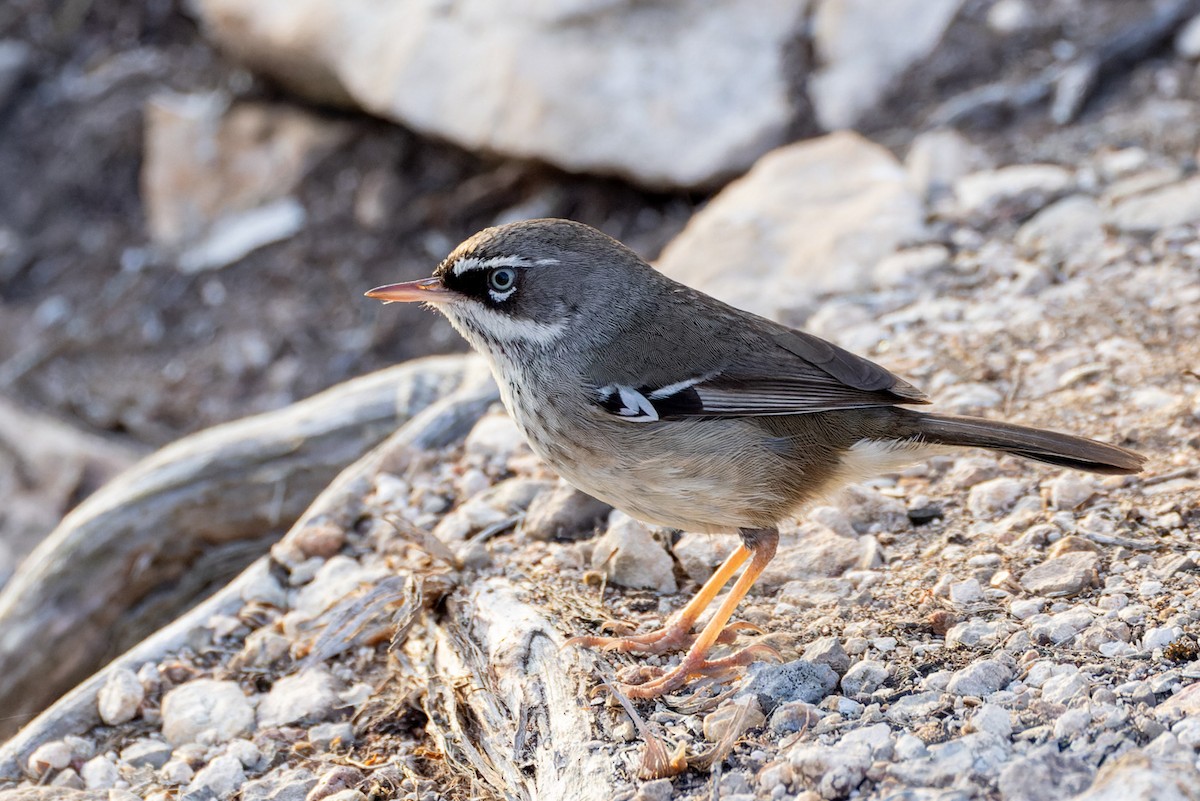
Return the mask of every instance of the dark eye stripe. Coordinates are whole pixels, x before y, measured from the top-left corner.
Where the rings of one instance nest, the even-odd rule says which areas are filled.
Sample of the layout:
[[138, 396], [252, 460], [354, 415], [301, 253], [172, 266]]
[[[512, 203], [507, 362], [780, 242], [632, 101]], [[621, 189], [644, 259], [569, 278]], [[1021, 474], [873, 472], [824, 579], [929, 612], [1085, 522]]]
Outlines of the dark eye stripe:
[[[509, 291], [520, 284], [520, 271], [514, 268], [503, 268], [475, 269], [467, 270], [457, 275], [452, 272], [447, 272], [443, 277], [443, 281], [448, 288], [493, 307], [500, 305], [490, 294], [495, 291]], [[490, 282], [492, 274], [497, 270], [510, 270], [513, 274], [513, 283], [505, 289], [501, 290], [491, 286]]]

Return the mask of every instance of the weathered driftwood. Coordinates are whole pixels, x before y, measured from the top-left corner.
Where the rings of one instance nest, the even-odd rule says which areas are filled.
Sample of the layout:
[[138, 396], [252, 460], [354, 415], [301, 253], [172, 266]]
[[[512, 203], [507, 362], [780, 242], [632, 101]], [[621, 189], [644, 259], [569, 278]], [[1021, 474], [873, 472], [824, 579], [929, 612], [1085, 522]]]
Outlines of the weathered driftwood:
[[530, 801], [610, 801], [615, 795], [618, 772], [581, 686], [581, 677], [589, 672], [580, 659], [589, 659], [581, 649], [562, 649], [563, 637], [536, 606], [523, 600], [519, 588], [505, 578], [485, 578], [448, 599], [448, 614], [433, 633], [436, 642], [428, 674], [427, 731], [437, 739], [443, 752], [458, 764], [469, 765], [500, 797]]
[[284, 409], [223, 425], [180, 440], [143, 460], [76, 508], [29, 557], [0, 596], [0, 734], [10, 732], [112, 656], [185, 610], [213, 586], [220, 586], [265, 550], [295, 520], [331, 478], [407, 420], [461, 384], [467, 366], [478, 367], [471, 357], [445, 357], [412, 362], [346, 383]]
[[[383, 443], [345, 469], [328, 485], [291, 528], [292, 533], [329, 520], [348, 525], [358, 513], [375, 477], [383, 465], [403, 461], [420, 452], [444, 447], [464, 438], [473, 424], [498, 399], [494, 383], [473, 359], [454, 366], [461, 385], [455, 392], [429, 405]], [[215, 615], [233, 615], [243, 606], [242, 591], [256, 580], [256, 571], [268, 568], [264, 556], [220, 591], [106, 666], [52, 705], [0, 747], [0, 782], [19, 780], [29, 755], [42, 743], [74, 733], [83, 733], [98, 724], [97, 694], [113, 670], [136, 669], [146, 662], [160, 662], [189, 643], [194, 631], [205, 626]], [[449, 372], [453, 362], [437, 362], [437, 368]]]

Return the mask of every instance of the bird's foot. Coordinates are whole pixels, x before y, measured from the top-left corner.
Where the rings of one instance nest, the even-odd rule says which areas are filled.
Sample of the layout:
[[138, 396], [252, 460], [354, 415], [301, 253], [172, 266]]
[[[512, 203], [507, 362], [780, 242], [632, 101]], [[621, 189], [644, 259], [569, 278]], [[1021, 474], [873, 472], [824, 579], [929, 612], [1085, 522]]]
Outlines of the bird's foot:
[[[566, 641], [565, 645], [580, 645], [585, 647], [624, 652], [634, 652], [651, 655], [689, 648], [695, 640], [697, 635], [691, 631], [692, 622], [682, 619], [670, 618], [662, 628], [640, 635], [631, 635], [610, 637], [594, 636], [582, 636], [574, 637]], [[722, 644], [732, 643], [741, 632], [763, 633], [761, 629], [747, 622], [734, 622], [725, 627], [718, 636], [716, 642]]]
[[719, 677], [760, 660], [771, 659], [783, 662], [782, 657], [776, 649], [764, 643], [756, 643], [723, 658], [708, 660], [703, 652], [689, 651], [679, 665], [667, 671], [643, 666], [632, 675], [621, 676], [625, 681], [634, 683], [622, 683], [619, 689], [629, 697], [642, 699], [655, 698], [678, 689], [691, 679], [697, 677]]

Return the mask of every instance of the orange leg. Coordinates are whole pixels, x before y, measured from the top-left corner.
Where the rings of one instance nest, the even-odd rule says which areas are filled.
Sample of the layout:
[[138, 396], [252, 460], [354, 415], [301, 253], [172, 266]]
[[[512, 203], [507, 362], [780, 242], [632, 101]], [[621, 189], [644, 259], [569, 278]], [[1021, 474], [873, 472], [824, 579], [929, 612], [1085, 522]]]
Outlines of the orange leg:
[[[682, 608], [671, 615], [662, 628], [645, 634], [622, 637], [579, 636], [569, 639], [565, 645], [575, 645], [627, 652], [634, 651], [647, 654], [656, 654], [687, 647], [694, 639], [691, 630], [697, 620], [740, 566], [750, 557], [751, 551], [744, 545], [739, 545], [704, 584], [694, 597]], [[749, 625], [735, 624], [730, 634]]]
[[717, 675], [748, 664], [764, 656], [778, 656], [774, 649], [764, 645], [750, 646], [724, 658], [713, 660], [704, 659], [708, 650], [718, 641], [737, 606], [774, 556], [778, 541], [778, 533], [773, 529], [743, 530], [742, 534], [746, 549], [752, 556], [750, 563], [735, 584], [713, 617], [699, 634], [679, 665], [665, 674], [643, 684], [622, 686], [622, 690], [631, 698], [654, 698], [679, 688], [693, 675]]

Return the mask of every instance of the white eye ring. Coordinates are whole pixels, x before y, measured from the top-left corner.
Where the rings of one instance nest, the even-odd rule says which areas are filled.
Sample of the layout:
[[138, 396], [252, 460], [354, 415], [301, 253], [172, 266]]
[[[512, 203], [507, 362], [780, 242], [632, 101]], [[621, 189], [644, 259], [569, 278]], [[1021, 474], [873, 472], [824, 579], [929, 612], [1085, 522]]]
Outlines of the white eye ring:
[[488, 279], [489, 288], [496, 293], [504, 294], [510, 292], [515, 286], [517, 276], [515, 268], [510, 267], [500, 267], [490, 271]]

